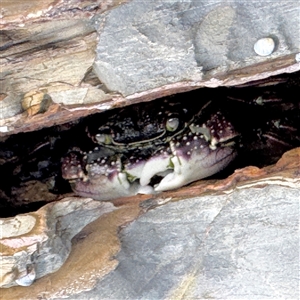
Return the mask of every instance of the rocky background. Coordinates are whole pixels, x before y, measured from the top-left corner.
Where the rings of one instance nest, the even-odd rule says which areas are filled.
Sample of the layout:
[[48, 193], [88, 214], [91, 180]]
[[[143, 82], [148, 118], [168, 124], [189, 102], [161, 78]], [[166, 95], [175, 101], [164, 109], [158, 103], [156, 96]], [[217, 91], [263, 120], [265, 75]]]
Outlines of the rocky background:
[[[277, 164], [263, 169], [248, 167], [221, 181], [200, 182], [174, 192], [165, 193], [153, 198], [143, 196], [117, 200], [112, 203], [101, 203], [90, 199], [70, 198], [48, 204], [37, 211], [1, 220], [1, 256], [2, 266], [0, 295], [4, 299], [83, 299], [100, 298], [117, 299], [206, 298], [229, 299], [299, 299], [299, 148], [285, 154]], [[31, 131], [75, 120], [83, 116], [117, 107], [203, 87], [233, 86], [279, 74], [299, 71], [300, 40], [299, 33], [299, 4], [293, 1], [277, 2], [237, 1], [116, 1], [76, 1], [30, 1], [1, 3], [1, 57], [0, 134], [4, 140], [9, 134]]]

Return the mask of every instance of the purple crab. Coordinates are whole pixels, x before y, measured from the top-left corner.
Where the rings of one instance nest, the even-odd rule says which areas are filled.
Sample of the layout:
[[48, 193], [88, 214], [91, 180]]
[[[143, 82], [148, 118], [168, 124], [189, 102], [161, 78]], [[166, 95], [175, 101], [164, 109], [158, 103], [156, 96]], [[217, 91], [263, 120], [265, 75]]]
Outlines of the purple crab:
[[62, 167], [62, 174], [65, 179], [69, 180], [75, 193], [84, 197], [91, 197], [98, 200], [110, 200], [120, 197], [134, 195], [140, 193], [154, 193], [179, 188], [194, 181], [210, 176], [224, 169], [236, 156], [235, 142], [239, 134], [232, 125], [220, 111], [211, 109], [211, 101], [186, 105], [182, 102], [175, 102], [163, 100], [159, 106], [152, 102], [125, 107], [116, 113], [112, 113], [100, 126], [92, 125], [88, 127], [88, 134], [97, 145], [93, 150], [86, 153], [76, 150], [71, 151], [63, 160]]

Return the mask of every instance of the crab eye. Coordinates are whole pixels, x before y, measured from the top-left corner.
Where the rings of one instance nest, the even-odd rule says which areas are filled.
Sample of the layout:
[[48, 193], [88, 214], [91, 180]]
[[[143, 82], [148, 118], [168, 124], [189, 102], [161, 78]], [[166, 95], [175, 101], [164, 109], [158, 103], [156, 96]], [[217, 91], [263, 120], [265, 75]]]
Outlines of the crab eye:
[[171, 118], [167, 120], [166, 124], [166, 128], [167, 130], [172, 132], [176, 130], [178, 128], [179, 124], [179, 119], [177, 118]]
[[98, 143], [101, 144], [111, 144], [112, 142], [112, 136], [109, 134], [96, 134], [95, 138]]

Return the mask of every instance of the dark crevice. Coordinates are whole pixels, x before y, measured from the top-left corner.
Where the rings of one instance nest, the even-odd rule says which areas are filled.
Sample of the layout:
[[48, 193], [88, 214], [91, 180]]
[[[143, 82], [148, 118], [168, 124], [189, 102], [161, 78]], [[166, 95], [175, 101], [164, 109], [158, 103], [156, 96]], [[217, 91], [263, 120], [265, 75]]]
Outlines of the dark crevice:
[[[190, 92], [178, 94], [167, 98], [171, 102], [175, 103], [179, 101], [187, 106], [191, 112], [198, 103], [212, 101], [212, 105], [208, 110], [203, 112], [204, 116], [214, 111], [220, 111], [228, 118], [240, 135], [236, 141], [238, 156], [229, 167], [214, 176], [214, 178], [224, 178], [231, 174], [236, 168], [240, 168], [250, 165], [261, 167], [275, 163], [285, 151], [300, 146], [300, 72], [292, 74], [284, 74], [256, 84], [250, 83], [249, 86], [226, 88], [221, 87], [213, 89], [205, 88]], [[106, 112], [96, 114], [83, 118], [78, 121], [33, 132], [16, 134], [0, 139], [0, 173], [2, 178], [0, 184], [0, 217], [10, 217], [18, 214], [36, 210], [49, 202], [57, 200], [71, 191], [69, 183], [62, 178], [61, 169], [62, 158], [67, 154], [70, 149], [79, 149], [83, 151], [94, 150], [95, 142], [87, 135], [86, 128], [90, 127], [92, 132], [105, 123], [105, 119], [114, 114], [118, 114], [119, 108]], [[162, 99], [152, 101], [153, 105], [160, 105]], [[152, 183], [159, 181], [160, 177], [154, 177]], [[41, 193], [35, 189], [45, 190]]]

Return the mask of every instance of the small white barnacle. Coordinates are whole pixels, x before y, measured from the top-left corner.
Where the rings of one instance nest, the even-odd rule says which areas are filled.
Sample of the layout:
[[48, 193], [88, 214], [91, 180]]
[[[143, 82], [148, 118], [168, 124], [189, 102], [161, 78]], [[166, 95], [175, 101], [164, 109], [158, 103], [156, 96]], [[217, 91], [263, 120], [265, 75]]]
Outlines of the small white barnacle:
[[275, 48], [275, 43], [273, 39], [269, 37], [265, 37], [258, 40], [254, 45], [254, 51], [260, 56], [267, 56], [273, 53], [273, 52]]

